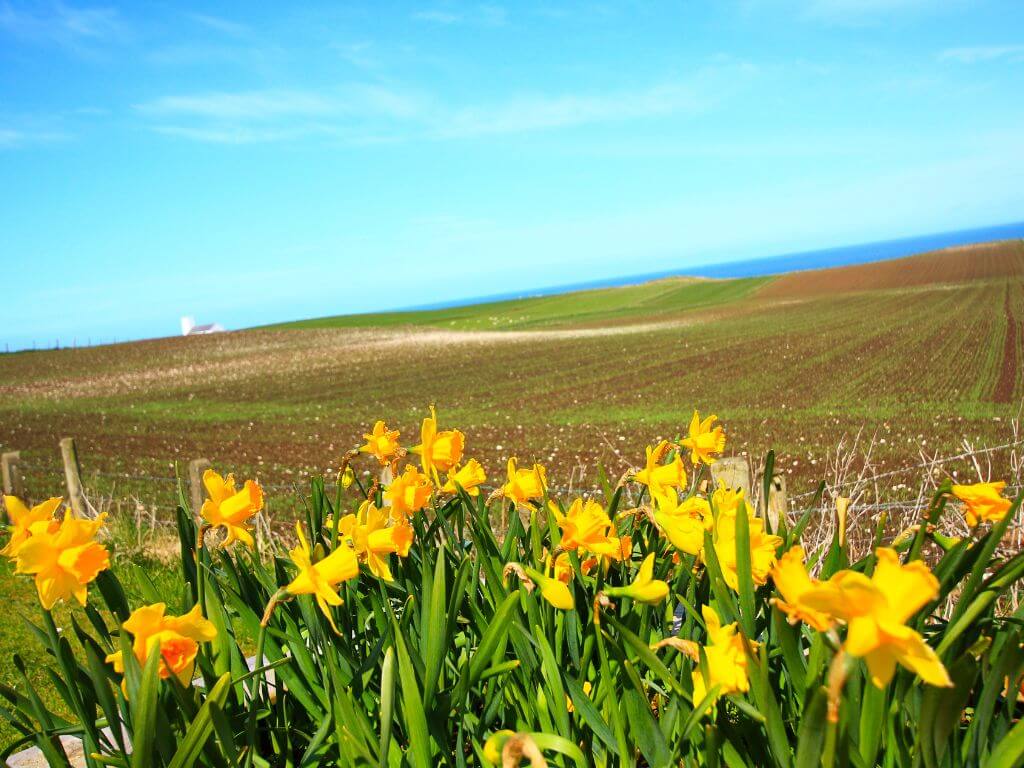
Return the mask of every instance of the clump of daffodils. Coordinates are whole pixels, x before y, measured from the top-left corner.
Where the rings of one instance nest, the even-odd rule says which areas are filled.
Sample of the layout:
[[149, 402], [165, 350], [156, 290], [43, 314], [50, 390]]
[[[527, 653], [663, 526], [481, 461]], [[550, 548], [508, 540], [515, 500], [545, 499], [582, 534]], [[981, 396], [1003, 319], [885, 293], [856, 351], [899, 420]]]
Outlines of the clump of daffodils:
[[[1024, 554], [999, 560], [998, 546], [1016, 511], [1003, 483], [943, 484], [908, 535], [852, 563], [845, 534], [849, 499], [837, 499], [835, 538], [823, 551], [804, 547], [802, 526], [765, 520], [767, 501], [715, 480], [715, 464], [726, 449], [726, 431], [715, 415], [694, 414], [680, 438], [650, 444], [606, 498], [561, 495], [542, 464], [510, 458], [504, 472], [492, 473], [470, 453], [466, 433], [443, 422], [432, 405], [410, 447], [384, 419], [375, 422], [343, 458], [334, 495], [319, 479], [294, 528], [294, 539], [271, 558], [255, 550], [255, 518], [266, 511], [260, 482], [210, 470], [202, 477], [207, 497], [199, 510], [179, 510], [185, 592], [130, 608], [103, 539], [104, 516], [79, 520], [55, 497], [34, 506], [6, 497], [10, 528], [0, 553], [36, 585], [53, 657], [61, 664], [60, 690], [80, 715], [94, 755], [105, 764], [289, 765], [306, 764], [512, 765], [587, 764], [705, 765], [711, 752], [737, 765], [808, 763], [842, 765], [839, 747], [854, 749], [860, 764], [873, 765], [884, 751], [915, 755], [918, 712], [945, 716], [938, 697], [951, 687], [961, 707], [929, 735], [927, 765], [943, 765], [935, 749], [954, 729], [961, 745], [976, 743], [983, 719], [1002, 706], [979, 746], [956, 750], [983, 763], [1011, 727], [1020, 675], [1020, 636], [997, 613], [997, 599], [1024, 577]], [[89, 660], [77, 666], [49, 611], [60, 602], [83, 605], [99, 640], [73, 625]], [[54, 722], [35, 699], [0, 691], [13, 706], [19, 731], [37, 717], [41, 747], [53, 749]], [[960, 511], [973, 536], [962, 541], [943, 538], [935, 526], [947, 502]], [[491, 509], [523, 512], [508, 531], [493, 530]], [[128, 732], [145, 718], [163, 742]], [[114, 626], [87, 602], [98, 591]], [[102, 734], [127, 732], [134, 752]], [[128, 684], [141, 668], [151, 670], [149, 683]], [[865, 701], [882, 701], [885, 707], [871, 714]], [[251, 671], [242, 666], [255, 644]], [[1004, 675], [991, 684], [984, 670]]]

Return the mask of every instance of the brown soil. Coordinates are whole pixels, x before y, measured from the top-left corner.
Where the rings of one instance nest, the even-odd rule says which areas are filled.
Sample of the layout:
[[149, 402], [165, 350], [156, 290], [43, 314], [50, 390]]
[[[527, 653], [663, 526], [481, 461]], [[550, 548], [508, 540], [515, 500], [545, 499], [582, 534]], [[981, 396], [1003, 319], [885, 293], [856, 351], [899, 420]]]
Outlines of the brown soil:
[[906, 288], [940, 284], [957, 284], [979, 280], [1018, 277], [1024, 280], [1024, 240], [1011, 240], [945, 249], [898, 259], [834, 268], [787, 273], [758, 290], [758, 297], [778, 299], [796, 298], [848, 292]]

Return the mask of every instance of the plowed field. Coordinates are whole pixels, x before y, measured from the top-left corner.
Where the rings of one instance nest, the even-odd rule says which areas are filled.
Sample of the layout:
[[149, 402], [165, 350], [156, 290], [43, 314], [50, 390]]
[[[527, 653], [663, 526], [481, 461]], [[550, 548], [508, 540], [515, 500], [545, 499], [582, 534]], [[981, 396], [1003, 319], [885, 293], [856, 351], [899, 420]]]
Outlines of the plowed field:
[[[681, 433], [695, 407], [721, 415], [730, 434], [729, 452], [776, 450], [793, 492], [809, 489], [824, 472], [826, 457], [842, 437], [862, 430], [878, 439], [873, 456], [877, 470], [890, 470], [919, 462], [919, 452], [959, 453], [964, 437], [981, 446], [1013, 441], [1010, 423], [1024, 398], [1024, 247], [1020, 242], [958, 249], [889, 262], [750, 281], [682, 281], [572, 294], [557, 302], [532, 300], [451, 311], [387, 317], [379, 326], [337, 320], [203, 337], [165, 339], [97, 348], [0, 356], [0, 446], [22, 450], [32, 495], [60, 492], [57, 439], [76, 436], [86, 481], [95, 491], [157, 505], [171, 504], [175, 466], [201, 455], [242, 474], [258, 474], [269, 486], [284, 485], [331, 468], [375, 418], [386, 418], [412, 444], [428, 404], [437, 403], [443, 423], [466, 431], [469, 451], [497, 476], [510, 454], [548, 464], [554, 485], [595, 483], [599, 462], [613, 475], [642, 459], [644, 442]], [[877, 489], [881, 497], [914, 480], [908, 473]], [[520, 319], [494, 325], [514, 330], [481, 330], [489, 318]], [[1006, 453], [993, 454], [997, 473]]]

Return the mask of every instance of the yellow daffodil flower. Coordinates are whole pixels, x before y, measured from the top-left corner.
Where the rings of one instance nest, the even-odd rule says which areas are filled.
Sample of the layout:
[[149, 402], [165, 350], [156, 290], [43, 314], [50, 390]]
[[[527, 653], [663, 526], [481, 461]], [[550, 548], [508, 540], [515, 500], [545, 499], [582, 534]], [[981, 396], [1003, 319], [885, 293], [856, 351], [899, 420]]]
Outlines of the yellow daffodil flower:
[[709, 465], [715, 462], [716, 458], [712, 455], [724, 451], [726, 439], [722, 426], [712, 427], [718, 416], [711, 415], [701, 422], [698, 411], [694, 411], [693, 417], [689, 429], [689, 435], [680, 442], [681, 446], [690, 450], [691, 463], [695, 466], [702, 462]]
[[938, 595], [939, 582], [922, 561], [916, 561], [903, 566], [895, 550], [881, 547], [877, 552], [877, 563], [871, 578], [854, 571], [842, 571], [802, 595], [801, 603], [813, 609], [833, 616], [847, 623], [847, 633], [843, 647], [849, 655], [865, 659], [873, 685], [882, 688], [892, 679], [897, 663], [917, 674], [928, 684], [945, 687], [953, 686], [949, 676], [934, 650], [924, 640], [920, 634], [904, 624], [919, 610]]
[[[764, 585], [776, 560], [776, 551], [783, 541], [779, 536], [767, 534], [764, 529], [764, 521], [760, 517], [748, 516], [748, 525], [752, 579], [755, 585]], [[739, 591], [737, 564], [736, 518], [720, 515], [715, 523], [712, 536], [717, 556], [725, 582], [735, 591]]]
[[401, 557], [407, 556], [414, 537], [413, 527], [402, 518], [389, 525], [387, 512], [379, 509], [369, 500], [363, 502], [357, 514], [346, 515], [339, 522], [339, 533], [348, 539], [357, 555], [366, 562], [371, 572], [377, 577], [390, 582], [393, 578], [388, 563], [388, 555], [394, 553]]
[[101, 571], [108, 569], [110, 565], [109, 554], [106, 547], [94, 540], [107, 515], [103, 514], [92, 520], [79, 519], [69, 510], [60, 524], [55, 529], [49, 520], [39, 520], [30, 526], [28, 538], [20, 544], [15, 555], [16, 573], [34, 575], [41, 605], [49, 611], [58, 600], [66, 600], [73, 596], [80, 604], [86, 605], [87, 585], [93, 581]]
[[447, 473], [447, 481], [441, 488], [442, 493], [457, 494], [457, 488], [461, 486], [470, 497], [477, 497], [480, 491], [479, 486], [486, 482], [486, 474], [481, 464], [475, 459], [469, 459], [465, 465], [455, 468]]
[[433, 491], [433, 486], [428, 476], [422, 473], [411, 464], [406, 466], [404, 472], [395, 478], [386, 488], [383, 495], [385, 501], [389, 504], [393, 516], [400, 519], [406, 518], [410, 515], [419, 511], [427, 504]]
[[655, 557], [653, 551], [645, 559], [641, 565], [631, 585], [620, 587], [609, 587], [604, 589], [604, 594], [610, 597], [624, 596], [644, 603], [655, 604], [665, 599], [669, 592], [669, 586], [664, 580], [653, 579], [653, 572]]
[[47, 528], [51, 531], [59, 527], [60, 522], [53, 517], [63, 500], [61, 497], [54, 497], [34, 506], [30, 510], [17, 496], [7, 495], [4, 499], [5, 506], [12, 524], [9, 528], [10, 538], [5, 547], [0, 550], [0, 554], [13, 559], [16, 555], [18, 547], [30, 537], [30, 530], [33, 525], [40, 522], [48, 522]]
[[796, 545], [789, 550], [781, 557], [772, 570], [771, 577], [782, 599], [776, 598], [772, 600], [773, 604], [786, 614], [789, 623], [793, 624], [802, 621], [818, 631], [826, 633], [836, 622], [830, 614], [806, 606], [802, 599], [820, 582], [810, 577], [804, 564], [805, 554], [802, 546]]
[[[210, 642], [218, 635], [215, 626], [203, 617], [198, 603], [187, 614], [180, 616], [166, 615], [164, 602], [137, 608], [121, 627], [133, 636], [132, 650], [139, 663], [144, 665], [153, 649], [158, 643], [161, 658], [158, 669], [159, 679], [165, 679], [173, 675], [184, 685], [188, 686], [192, 680], [200, 642]], [[122, 651], [107, 655], [106, 661], [114, 666], [115, 671], [124, 674], [124, 662]]]
[[1002, 520], [1012, 505], [1009, 499], [1004, 498], [1001, 494], [1007, 484], [1003, 481], [978, 483], [970, 485], [952, 485], [952, 494], [964, 503], [964, 512], [966, 521], [971, 528], [975, 527], [982, 522], [996, 522]]
[[203, 476], [203, 482], [209, 497], [203, 504], [200, 514], [211, 528], [222, 528], [226, 531], [225, 547], [238, 539], [251, 548], [254, 542], [248, 521], [262, 509], [264, 501], [262, 489], [256, 481], [250, 480], [246, 481], [241, 490], [236, 489], [234, 477], [230, 474], [225, 478], [212, 469], [207, 469]]
[[[699, 667], [695, 668], [692, 674], [694, 703], [699, 702], [706, 696], [708, 690], [716, 686], [720, 686], [720, 694], [744, 693], [749, 690], [749, 680], [747, 672], [748, 661], [744, 638], [738, 633], [736, 622], [723, 627], [717, 611], [706, 605], [701, 608], [707, 631], [708, 641], [704, 648], [708, 674], [706, 682]], [[758, 644], [752, 641], [747, 641], [752, 652], [756, 650]]]
[[305, 537], [300, 524], [296, 523], [296, 529], [299, 541], [299, 545], [288, 553], [298, 569], [298, 574], [285, 588], [285, 592], [290, 595], [312, 594], [333, 629], [338, 633], [329, 607], [343, 604], [343, 600], [336, 590], [338, 584], [357, 577], [359, 568], [357, 556], [349, 546], [340, 546], [324, 558], [314, 563], [312, 559], [312, 551]]
[[398, 440], [401, 433], [397, 430], [389, 430], [383, 420], [377, 420], [370, 433], [364, 433], [363, 437], [367, 442], [358, 449], [360, 452], [371, 454], [377, 458], [381, 466], [386, 466], [401, 455], [402, 450]]
[[656, 447], [646, 447], [646, 463], [645, 468], [634, 475], [634, 480], [647, 486], [652, 498], [668, 495], [672, 489], [678, 489], [686, 486], [686, 472], [681, 456], [677, 453], [672, 463], [661, 465], [661, 461], [671, 448], [671, 444], [667, 441], [661, 441]]
[[537, 463], [530, 469], [517, 469], [517, 459], [513, 457], [509, 459], [507, 467], [507, 482], [502, 488], [502, 495], [512, 500], [517, 504], [524, 504], [528, 501], [542, 499], [547, 488], [546, 471], [544, 467]]
[[633, 547], [632, 542], [632, 537], [629, 535], [624, 535], [619, 537], [620, 545], [619, 557], [616, 559], [623, 560], [631, 560]]
[[729, 489], [720, 481], [711, 498], [714, 516], [708, 515], [705, 519], [705, 527], [711, 531], [716, 553], [726, 582], [733, 590], [738, 591], [738, 576], [736, 570], [736, 526], [737, 516], [742, 513], [747, 515], [749, 535], [752, 579], [756, 585], [764, 585], [776, 559], [776, 551], [783, 541], [780, 537], [765, 532], [763, 519], [756, 516], [753, 509], [747, 502], [743, 489]]
[[553, 571], [554, 578], [565, 584], [569, 584], [573, 576], [573, 571], [570, 558], [568, 552], [562, 552], [556, 556], [550, 555], [547, 560], [547, 567], [549, 571]]
[[[742, 508], [750, 518], [755, 514], [745, 498], [745, 493], [743, 489], [733, 489], [726, 487], [723, 481], [719, 481], [718, 486], [712, 494], [711, 501], [718, 519], [729, 518], [734, 519]], [[709, 515], [706, 519], [706, 529], [713, 530], [714, 518]]]
[[[600, 556], [593, 556], [580, 561], [580, 570], [583, 575], [587, 575], [597, 567], [602, 564], [606, 570], [612, 559], [625, 560], [630, 558], [632, 548], [630, 536], [620, 537], [622, 545], [619, 558], [611, 558]], [[567, 552], [563, 552], [556, 559], [556, 577], [560, 577], [561, 568], [571, 568], [571, 563]], [[568, 579], [561, 579], [568, 584]]]
[[692, 496], [681, 503], [673, 496], [665, 496], [655, 499], [654, 516], [656, 523], [670, 543], [679, 550], [695, 556], [700, 555], [703, 549], [706, 523], [711, 517], [710, 505], [706, 500], [698, 496]]
[[573, 550], [621, 560], [622, 551], [621, 542], [615, 534], [613, 523], [599, 503], [591, 499], [585, 500], [578, 498], [572, 502], [568, 511], [564, 515], [554, 502], [549, 502], [549, 508], [562, 532], [560, 547], [565, 550]]
[[465, 435], [459, 430], [438, 431], [435, 407], [430, 405], [431, 416], [423, 420], [421, 430], [421, 443], [410, 450], [420, 456], [423, 472], [437, 481], [438, 472], [447, 472], [461, 461], [465, 442]]

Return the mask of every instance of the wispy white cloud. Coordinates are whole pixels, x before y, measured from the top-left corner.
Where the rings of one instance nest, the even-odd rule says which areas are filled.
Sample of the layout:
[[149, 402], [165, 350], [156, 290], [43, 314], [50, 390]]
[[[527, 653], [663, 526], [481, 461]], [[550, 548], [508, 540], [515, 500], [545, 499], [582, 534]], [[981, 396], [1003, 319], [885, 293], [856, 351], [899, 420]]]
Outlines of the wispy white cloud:
[[233, 145], [276, 142], [296, 139], [315, 133], [315, 124], [307, 124], [299, 128], [290, 129], [258, 128], [239, 126], [211, 127], [193, 127], [169, 124], [155, 124], [152, 129], [158, 133], [204, 143], [223, 144]]
[[463, 17], [459, 14], [447, 11], [435, 10], [422, 10], [413, 13], [412, 18], [416, 20], [433, 22], [441, 24], [453, 24], [462, 21]]
[[136, 106], [136, 110], [158, 132], [194, 140], [224, 143], [250, 143], [260, 141], [282, 141], [309, 135], [323, 135], [358, 144], [374, 141], [455, 140], [553, 130], [591, 124], [621, 122], [692, 115], [710, 110], [758, 73], [757, 66], [738, 60], [717, 61], [687, 78], [672, 78], [624, 89], [553, 93], [527, 93], [488, 103], [450, 104], [424, 92], [366, 83], [350, 84], [327, 90], [264, 90], [167, 95]]
[[740, 9], [746, 13], [762, 11], [774, 14], [784, 13], [802, 20], [838, 26], [865, 26], [879, 24], [891, 19], [895, 16], [915, 13], [947, 11], [956, 6], [962, 4], [964, 0], [738, 0]]
[[18, 39], [36, 43], [54, 44], [73, 49], [81, 50], [124, 35], [127, 29], [126, 23], [115, 8], [107, 7], [73, 7], [59, 2], [35, 7], [31, 10], [22, 10], [4, 1], [0, 6], [0, 31]]
[[138, 110], [148, 115], [165, 116], [181, 116], [214, 120], [268, 121], [283, 117], [296, 116], [325, 115], [335, 111], [336, 105], [332, 100], [313, 92], [286, 90], [264, 90], [241, 92], [213, 92], [189, 95], [165, 96], [137, 106]]
[[50, 144], [65, 141], [71, 137], [67, 134], [58, 131], [42, 130], [30, 130], [0, 126], [0, 150], [20, 149], [43, 144]]
[[992, 45], [959, 47], [943, 50], [938, 57], [940, 61], [952, 61], [967, 64], [999, 60], [1018, 62], [1024, 61], [1024, 44], [1016, 45]]
[[300, 90], [258, 90], [234, 92], [208, 92], [199, 94], [167, 96], [137, 105], [137, 110], [144, 114], [181, 116], [220, 120], [265, 121], [279, 118], [336, 115], [386, 116], [398, 118], [410, 118], [418, 114], [421, 108], [415, 97], [400, 91], [373, 84], [355, 83], [324, 91]]
[[411, 15], [414, 20], [444, 25], [469, 24], [481, 26], [494, 27], [504, 26], [508, 20], [507, 10], [503, 6], [487, 4], [482, 4], [476, 6], [454, 10], [446, 7], [423, 9], [415, 12]]
[[250, 33], [251, 29], [246, 25], [235, 21], [212, 15], [200, 13], [187, 13], [187, 17], [196, 23], [211, 30], [237, 37], [244, 36]]
[[341, 58], [356, 68], [366, 70], [376, 69], [380, 63], [378, 58], [374, 54], [374, 44], [369, 41], [362, 40], [354, 42], [335, 43], [330, 46]]
[[597, 95], [569, 94], [553, 96], [528, 96], [488, 105], [466, 107], [453, 110], [438, 121], [434, 133], [439, 138], [463, 138], [551, 129], [594, 123], [624, 121], [683, 113], [697, 113], [707, 106], [707, 100], [690, 83], [666, 82], [638, 89]]
[[894, 11], [940, 5], [939, 0], [807, 0], [806, 4], [809, 11], [823, 15], [840, 15], [863, 14]]
[[326, 91], [298, 90], [261, 90], [230, 92], [211, 92], [165, 96], [136, 106], [136, 111], [150, 121], [150, 127], [157, 132], [197, 141], [232, 144], [285, 141], [311, 136], [326, 136], [360, 144], [387, 138], [387, 131], [398, 125], [414, 125], [428, 110], [415, 95], [372, 84], [350, 84]]

